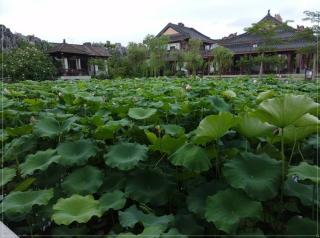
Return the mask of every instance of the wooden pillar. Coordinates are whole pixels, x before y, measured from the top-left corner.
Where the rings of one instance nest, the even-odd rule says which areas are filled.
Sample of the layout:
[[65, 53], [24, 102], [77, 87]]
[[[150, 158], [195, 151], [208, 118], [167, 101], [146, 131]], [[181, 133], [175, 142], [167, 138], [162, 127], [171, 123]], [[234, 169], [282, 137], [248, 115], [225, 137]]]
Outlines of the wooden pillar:
[[68, 60], [65, 56], [65, 58], [63, 58], [64, 62], [64, 69], [67, 70], [68, 70]]

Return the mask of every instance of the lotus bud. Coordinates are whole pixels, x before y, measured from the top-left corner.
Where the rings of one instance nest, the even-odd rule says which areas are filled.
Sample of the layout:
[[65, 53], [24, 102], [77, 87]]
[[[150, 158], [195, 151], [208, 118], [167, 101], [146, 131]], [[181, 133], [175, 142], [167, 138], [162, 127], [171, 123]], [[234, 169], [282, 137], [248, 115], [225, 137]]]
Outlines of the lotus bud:
[[60, 91], [58, 94], [59, 97], [63, 96], [63, 95]]
[[192, 90], [192, 86], [188, 84], [187, 84], [185, 88], [187, 91]]
[[32, 124], [36, 122], [36, 119], [32, 116], [31, 115], [30, 122]]
[[253, 83], [256, 83], [257, 82], [256, 78], [254, 81], [253, 79]]

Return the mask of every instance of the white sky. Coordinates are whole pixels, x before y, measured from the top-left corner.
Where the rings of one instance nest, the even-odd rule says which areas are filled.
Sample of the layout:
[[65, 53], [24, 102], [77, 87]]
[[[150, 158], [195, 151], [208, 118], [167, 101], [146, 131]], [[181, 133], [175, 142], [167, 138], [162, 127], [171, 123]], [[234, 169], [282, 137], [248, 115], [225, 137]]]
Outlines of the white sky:
[[238, 0], [156, 0], [32, 0], [0, 0], [0, 23], [11, 29], [12, 32], [19, 32], [25, 35], [31, 34], [51, 42], [61, 42], [65, 38], [68, 43], [103, 42], [109, 40], [113, 43], [119, 42], [125, 45], [129, 42], [141, 42], [147, 34], [156, 34], [169, 22], [175, 23], [182, 22], [187, 26], [195, 28], [204, 34], [214, 39], [220, 38], [235, 32], [242, 33], [244, 28], [259, 20], [267, 14], [267, 10], [271, 9], [271, 15], [279, 13], [284, 20], [294, 20], [293, 26], [300, 24], [309, 25], [301, 20], [304, 16], [302, 11], [309, 10], [320, 10], [320, 0]]

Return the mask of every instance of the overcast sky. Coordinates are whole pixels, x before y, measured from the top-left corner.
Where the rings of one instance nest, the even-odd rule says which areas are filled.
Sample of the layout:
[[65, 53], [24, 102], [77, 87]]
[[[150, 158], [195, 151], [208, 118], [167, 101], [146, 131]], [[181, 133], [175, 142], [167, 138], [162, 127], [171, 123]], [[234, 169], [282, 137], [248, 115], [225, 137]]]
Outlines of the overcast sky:
[[302, 21], [304, 10], [320, 10], [320, 0], [243, 0], [239, 1], [233, 0], [141, 0], [0, 0], [0, 23], [8, 27], [14, 32], [18, 32], [25, 35], [32, 34], [50, 42], [62, 42], [63, 37], [70, 43], [97, 42], [104, 42], [108, 40], [112, 42], [119, 42], [125, 45], [129, 42], [141, 42], [147, 34], [156, 34], [169, 22], [175, 23], [182, 22], [187, 26], [192, 27], [214, 39], [220, 38], [236, 32], [241, 33], [244, 28], [259, 20], [267, 14], [269, 8], [272, 15], [279, 13], [284, 20], [295, 20], [291, 25], [308, 24]]

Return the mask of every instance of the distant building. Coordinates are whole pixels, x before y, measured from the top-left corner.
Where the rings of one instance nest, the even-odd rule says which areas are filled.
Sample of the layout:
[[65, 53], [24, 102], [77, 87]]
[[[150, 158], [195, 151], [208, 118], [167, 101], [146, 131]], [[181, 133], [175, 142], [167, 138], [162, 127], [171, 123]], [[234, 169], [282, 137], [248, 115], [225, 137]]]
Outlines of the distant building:
[[99, 69], [98, 65], [89, 64], [89, 59], [101, 59], [105, 60], [105, 64], [107, 64], [106, 60], [111, 56], [108, 51], [105, 47], [99, 46], [92, 46], [89, 42], [82, 45], [74, 44], [67, 44], [64, 39], [63, 43], [53, 43], [53, 47], [48, 50], [49, 55], [52, 56], [55, 61], [59, 63], [58, 75], [63, 79], [82, 79], [91, 78], [91, 76], [107, 72]]
[[[277, 55], [282, 56], [286, 59], [287, 63], [282, 72], [283, 73], [302, 73], [309, 63], [308, 62], [312, 59], [312, 55], [308, 54], [303, 54], [299, 51], [303, 48], [311, 46], [316, 44], [315, 42], [303, 40], [296, 37], [296, 33], [304, 29], [303, 26], [297, 26], [297, 29], [290, 27], [284, 30], [278, 31], [276, 37], [279, 40], [277, 44], [271, 47], [272, 51], [266, 52], [270, 55]], [[255, 56], [258, 54], [257, 49], [258, 46], [263, 43], [260, 37], [246, 32], [242, 34], [238, 35], [236, 33], [217, 41], [218, 44], [227, 48], [228, 48], [234, 52], [234, 66], [231, 72], [236, 74], [241, 72], [241, 68], [235, 63], [240, 60], [241, 57], [246, 56]], [[270, 11], [268, 11], [267, 15], [258, 22], [259, 23], [267, 20], [272, 22], [277, 25], [278, 24], [282, 24], [282, 19], [280, 15], [271, 16]]]

